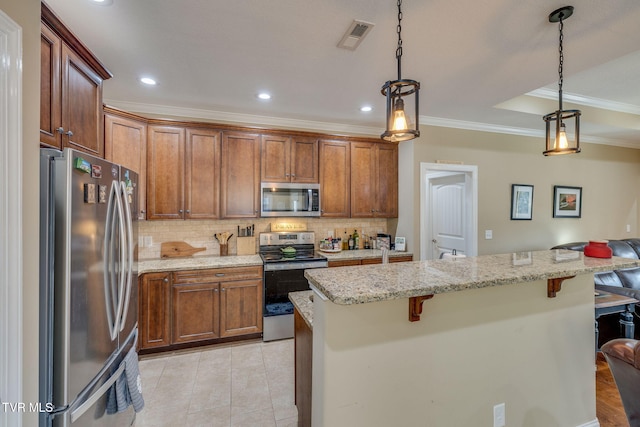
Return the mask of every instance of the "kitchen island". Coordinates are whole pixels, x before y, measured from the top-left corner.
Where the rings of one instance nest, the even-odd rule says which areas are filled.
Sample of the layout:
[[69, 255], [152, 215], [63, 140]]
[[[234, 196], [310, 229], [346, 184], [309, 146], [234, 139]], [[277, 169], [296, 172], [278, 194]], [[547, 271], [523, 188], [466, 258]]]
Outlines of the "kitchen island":
[[530, 426], [597, 426], [595, 403], [593, 272], [640, 266], [639, 260], [618, 258], [598, 259], [567, 251], [539, 251], [444, 260], [310, 270], [304, 273], [315, 292], [313, 306], [312, 425], [350, 426], [357, 425], [494, 426], [494, 406], [504, 403], [507, 425]]

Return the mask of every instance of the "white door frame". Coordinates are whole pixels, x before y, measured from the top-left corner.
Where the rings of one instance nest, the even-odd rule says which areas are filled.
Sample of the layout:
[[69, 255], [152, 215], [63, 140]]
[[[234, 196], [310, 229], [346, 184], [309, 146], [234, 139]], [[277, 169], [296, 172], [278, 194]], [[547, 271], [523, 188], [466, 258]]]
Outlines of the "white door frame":
[[[22, 267], [22, 222], [21, 218], [22, 198], [22, 29], [0, 9], [0, 399], [4, 402], [14, 403], [23, 402], [22, 372], [23, 331], [22, 312]], [[0, 425], [22, 426], [22, 415], [20, 411], [8, 411], [0, 410]]]
[[449, 173], [460, 173], [465, 175], [466, 185], [469, 185], [471, 194], [467, 209], [471, 219], [468, 232], [469, 244], [470, 249], [467, 254], [469, 256], [476, 256], [478, 241], [477, 235], [478, 225], [478, 167], [474, 165], [467, 165], [428, 163], [420, 162], [420, 248], [421, 260], [426, 260], [431, 246], [431, 242], [433, 238], [431, 228], [429, 225], [430, 199], [429, 192], [431, 178], [440, 177], [444, 174]]

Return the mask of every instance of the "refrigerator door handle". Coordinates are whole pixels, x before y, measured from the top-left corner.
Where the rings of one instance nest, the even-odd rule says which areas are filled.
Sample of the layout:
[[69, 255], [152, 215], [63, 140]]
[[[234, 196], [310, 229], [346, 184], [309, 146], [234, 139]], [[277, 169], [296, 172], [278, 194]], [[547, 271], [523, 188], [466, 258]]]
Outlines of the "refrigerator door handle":
[[120, 320], [119, 332], [124, 329], [129, 307], [132, 284], [132, 276], [134, 257], [133, 224], [131, 210], [129, 205], [127, 187], [124, 181], [120, 181], [120, 195], [124, 209], [126, 234], [123, 235], [123, 247], [126, 251], [126, 255], [127, 261], [126, 268], [123, 268], [123, 272], [126, 276], [125, 281], [125, 292], [122, 312]]
[[113, 284], [113, 274], [115, 270], [114, 259], [113, 237], [114, 231], [114, 205], [117, 194], [117, 188], [114, 181], [112, 182], [107, 205], [107, 215], [105, 223], [105, 236], [103, 245], [104, 261], [104, 268], [103, 272], [104, 280], [105, 305], [111, 341], [117, 337], [117, 332], [114, 326], [114, 310], [115, 304]]
[[89, 409], [107, 392], [114, 383], [118, 380], [125, 370], [125, 363], [121, 363], [119, 367], [109, 379], [84, 402], [71, 413], [71, 423], [75, 422], [75, 421]]
[[127, 246], [125, 241], [126, 237], [125, 232], [125, 214], [126, 206], [123, 206], [123, 201], [121, 193], [120, 181], [113, 181], [113, 185], [116, 189], [116, 203], [118, 215], [118, 223], [120, 242], [119, 248], [120, 250], [119, 281], [117, 291], [117, 304], [116, 315], [113, 324], [113, 330], [116, 336], [120, 330], [119, 325], [123, 310], [125, 287], [125, 282], [127, 275], [126, 270], [128, 269], [127, 254]]

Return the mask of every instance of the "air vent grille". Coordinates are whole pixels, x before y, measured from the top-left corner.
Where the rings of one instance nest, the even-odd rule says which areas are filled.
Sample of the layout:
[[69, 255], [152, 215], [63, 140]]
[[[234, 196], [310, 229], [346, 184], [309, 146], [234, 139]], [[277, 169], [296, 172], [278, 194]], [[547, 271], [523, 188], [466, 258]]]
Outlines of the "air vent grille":
[[365, 37], [371, 30], [375, 24], [363, 21], [354, 20], [351, 24], [338, 44], [338, 47], [350, 50], [355, 50], [359, 45]]

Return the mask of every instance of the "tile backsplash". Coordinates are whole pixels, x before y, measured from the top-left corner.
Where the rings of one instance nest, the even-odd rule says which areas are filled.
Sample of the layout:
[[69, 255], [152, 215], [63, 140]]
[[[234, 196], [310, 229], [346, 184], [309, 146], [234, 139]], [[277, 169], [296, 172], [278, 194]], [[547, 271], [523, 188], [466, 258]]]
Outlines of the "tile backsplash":
[[272, 218], [268, 219], [258, 218], [254, 220], [169, 220], [139, 221], [139, 247], [138, 254], [140, 259], [155, 259], [160, 258], [161, 242], [183, 241], [196, 248], [206, 248], [205, 251], [198, 252], [195, 256], [214, 256], [220, 254], [220, 246], [214, 237], [216, 233], [228, 232], [233, 233], [233, 237], [229, 240], [228, 254], [234, 256], [237, 252], [237, 227], [255, 226], [255, 236], [262, 232], [271, 231], [271, 222], [306, 223], [308, 231], [315, 231], [316, 245], [319, 241], [335, 233], [335, 229], [347, 229], [351, 234], [355, 228], [362, 235], [375, 235], [379, 233], [387, 233], [388, 228], [387, 219], [383, 218], [354, 218], [350, 219], [320, 218]]

